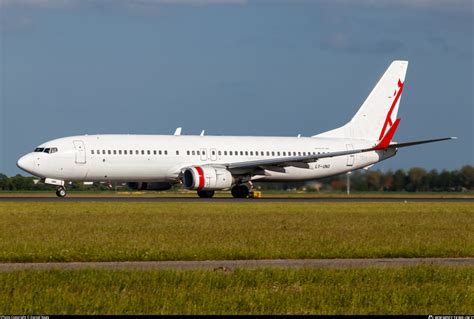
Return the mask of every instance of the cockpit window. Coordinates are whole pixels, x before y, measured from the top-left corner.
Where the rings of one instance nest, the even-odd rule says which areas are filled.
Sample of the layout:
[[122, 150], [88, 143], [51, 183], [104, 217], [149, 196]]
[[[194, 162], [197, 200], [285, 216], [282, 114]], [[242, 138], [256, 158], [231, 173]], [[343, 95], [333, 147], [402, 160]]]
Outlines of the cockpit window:
[[34, 152], [42, 152], [49, 153], [49, 154], [58, 152], [58, 148], [54, 147], [50, 148], [43, 148], [39, 147], [35, 149]]

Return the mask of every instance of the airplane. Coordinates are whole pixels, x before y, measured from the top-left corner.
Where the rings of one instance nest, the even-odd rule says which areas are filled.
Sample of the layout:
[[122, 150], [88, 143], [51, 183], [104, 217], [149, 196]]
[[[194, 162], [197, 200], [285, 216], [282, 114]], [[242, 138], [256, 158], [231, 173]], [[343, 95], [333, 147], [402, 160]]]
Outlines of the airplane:
[[404, 85], [408, 61], [393, 61], [350, 121], [341, 127], [310, 137], [293, 137], [235, 136], [182, 135], [179, 127], [173, 135], [90, 135], [66, 137], [49, 141], [38, 146], [34, 151], [23, 156], [17, 162], [17, 167], [40, 178], [43, 183], [57, 186], [56, 196], [65, 197], [67, 182], [126, 182], [134, 190], [166, 190], [178, 183], [190, 190], [196, 190], [199, 197], [211, 198], [217, 190], [230, 190], [234, 198], [247, 198], [255, 182], [279, 182], [312, 180], [340, 174], [368, 167], [394, 156], [400, 148], [421, 144], [454, 139], [449, 137], [400, 143], [393, 142], [392, 139], [400, 122], [397, 114]]

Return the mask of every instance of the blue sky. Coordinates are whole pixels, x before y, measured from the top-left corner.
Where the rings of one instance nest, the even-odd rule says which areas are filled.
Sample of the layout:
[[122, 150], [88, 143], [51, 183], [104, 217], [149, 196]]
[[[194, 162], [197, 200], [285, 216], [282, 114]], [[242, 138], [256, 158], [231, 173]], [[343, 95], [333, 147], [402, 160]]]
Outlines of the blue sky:
[[265, 0], [0, 0], [0, 171], [11, 175], [20, 172], [15, 165], [17, 158], [44, 141], [69, 135], [104, 133], [171, 134], [177, 126], [183, 126], [183, 134], [199, 134], [203, 128], [210, 135], [259, 135], [308, 136], [340, 126], [351, 118], [391, 61], [395, 59], [406, 59], [410, 61], [399, 113], [401, 120], [395, 139], [399, 142], [456, 135], [459, 140], [399, 150], [398, 156], [375, 166], [382, 169], [417, 167], [451, 169], [474, 163], [473, 42], [473, 5], [471, 0], [404, 0], [398, 1], [378, 0]]

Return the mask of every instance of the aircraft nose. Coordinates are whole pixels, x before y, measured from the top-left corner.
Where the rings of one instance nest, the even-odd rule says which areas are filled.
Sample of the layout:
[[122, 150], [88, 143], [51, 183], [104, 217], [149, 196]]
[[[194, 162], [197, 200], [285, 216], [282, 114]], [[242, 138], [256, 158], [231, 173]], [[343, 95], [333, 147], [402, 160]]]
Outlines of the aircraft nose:
[[21, 169], [29, 173], [33, 174], [34, 166], [34, 157], [31, 155], [33, 154], [27, 154], [23, 156], [17, 161], [17, 166]]

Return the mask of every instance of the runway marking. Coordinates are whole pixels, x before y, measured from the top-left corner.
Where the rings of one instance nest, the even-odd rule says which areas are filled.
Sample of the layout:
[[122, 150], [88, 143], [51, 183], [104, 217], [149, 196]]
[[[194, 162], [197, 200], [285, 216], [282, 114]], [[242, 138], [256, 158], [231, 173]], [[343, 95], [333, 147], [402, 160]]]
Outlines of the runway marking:
[[474, 197], [450, 197], [446, 198], [440, 197], [353, 197], [321, 197], [313, 198], [301, 197], [295, 198], [275, 197], [248, 199], [236, 199], [228, 197], [219, 197], [210, 199], [194, 197], [68, 197], [64, 198], [50, 197], [19, 197], [11, 196], [9, 197], [0, 197], [0, 202], [48, 202], [57, 203], [80, 202], [184, 202], [203, 202], [212, 203], [223, 202], [248, 203], [271, 202], [361, 202], [425, 202], [441, 202], [445, 203], [449, 202], [460, 203], [464, 202], [469, 203], [474, 203]]
[[474, 267], [474, 257], [464, 257], [462, 258], [391, 258], [337, 259], [283, 259], [261, 260], [217, 260], [195, 261], [134, 261], [112, 262], [63, 262], [41, 263], [0, 263], [0, 272], [20, 271], [31, 270], [69, 270], [92, 269], [125, 270], [188, 270], [192, 269], [221, 270], [225, 271], [240, 268], [248, 269], [265, 268], [355, 268], [378, 267], [410, 267], [422, 265], [457, 266], [465, 266]]

